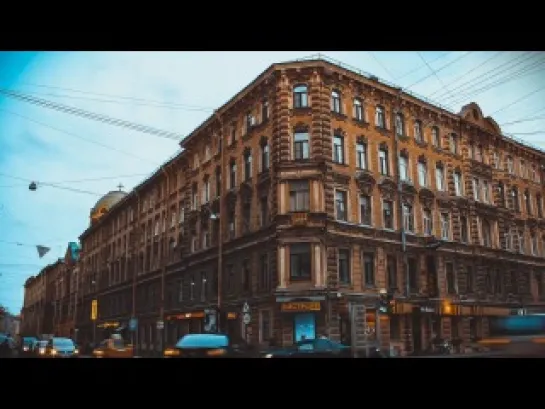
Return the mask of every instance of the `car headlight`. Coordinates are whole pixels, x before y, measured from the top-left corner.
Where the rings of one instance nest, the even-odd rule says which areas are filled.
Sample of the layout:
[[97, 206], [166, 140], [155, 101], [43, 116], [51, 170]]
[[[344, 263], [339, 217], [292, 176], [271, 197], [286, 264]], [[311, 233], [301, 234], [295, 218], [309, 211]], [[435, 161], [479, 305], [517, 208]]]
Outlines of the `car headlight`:
[[266, 353], [265, 358], [273, 358], [273, 355], [271, 354], [267, 354]]
[[74, 351], [74, 354], [79, 354], [79, 349], [76, 348]]
[[51, 350], [51, 355], [56, 355], [57, 353], [58, 352], [54, 349]]
[[40, 347], [39, 352], [41, 355], [45, 354], [45, 348], [41, 348]]

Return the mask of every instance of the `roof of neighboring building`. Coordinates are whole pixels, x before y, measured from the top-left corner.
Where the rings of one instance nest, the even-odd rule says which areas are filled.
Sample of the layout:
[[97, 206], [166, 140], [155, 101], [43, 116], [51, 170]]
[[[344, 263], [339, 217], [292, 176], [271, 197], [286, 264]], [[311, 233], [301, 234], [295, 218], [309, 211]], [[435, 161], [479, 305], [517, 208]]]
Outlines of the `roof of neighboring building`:
[[93, 213], [99, 212], [102, 208], [108, 210], [127, 195], [127, 193], [123, 191], [119, 190], [117, 191], [110, 191], [100, 199], [96, 203], [92, 210]]
[[68, 245], [70, 252], [70, 254], [72, 261], [77, 262], [79, 259], [80, 251], [81, 249], [78, 243], [74, 242], [69, 242]]

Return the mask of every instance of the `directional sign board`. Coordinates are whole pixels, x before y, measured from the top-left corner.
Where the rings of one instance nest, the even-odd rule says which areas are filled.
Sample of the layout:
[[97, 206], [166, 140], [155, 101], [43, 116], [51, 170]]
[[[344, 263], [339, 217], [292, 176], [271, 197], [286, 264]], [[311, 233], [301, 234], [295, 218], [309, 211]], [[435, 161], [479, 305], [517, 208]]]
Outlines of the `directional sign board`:
[[247, 325], [251, 322], [251, 317], [249, 313], [245, 313], [243, 316], [243, 322], [246, 326]]
[[164, 327], [164, 321], [160, 320], [158, 321], [157, 321], [156, 325], [158, 330], [162, 330]]
[[248, 303], [246, 302], [245, 302], [242, 309], [243, 313], [245, 313], [245, 314], [250, 312], [250, 307]]

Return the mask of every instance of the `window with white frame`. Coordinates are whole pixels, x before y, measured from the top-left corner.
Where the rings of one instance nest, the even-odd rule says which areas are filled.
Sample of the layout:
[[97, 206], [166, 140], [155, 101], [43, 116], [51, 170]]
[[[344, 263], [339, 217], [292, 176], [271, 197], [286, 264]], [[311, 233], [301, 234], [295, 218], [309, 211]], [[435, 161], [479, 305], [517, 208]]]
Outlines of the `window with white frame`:
[[331, 94], [331, 110], [335, 113], [341, 114], [341, 97], [340, 93], [336, 90], [333, 90]]
[[482, 187], [482, 198], [484, 203], [489, 203], [490, 199], [489, 194], [489, 185], [487, 181], [485, 180], [483, 180], [481, 185]]
[[386, 127], [385, 115], [385, 111], [383, 107], [381, 106], [376, 106], [375, 113], [375, 125], [380, 128], [385, 129]]
[[436, 186], [437, 190], [442, 191], [446, 190], [445, 189], [445, 183], [444, 170], [442, 166], [442, 165], [437, 164], [439, 165], [436, 165], [436, 173], [435, 171], [436, 177]]
[[154, 236], [155, 236], [159, 235], [160, 231], [160, 220], [158, 219], [155, 220], [154, 231]]
[[400, 178], [402, 181], [406, 181], [410, 180], [409, 175], [409, 162], [408, 158], [404, 155], [401, 154], [399, 158], [399, 166]]
[[473, 178], [473, 192], [474, 200], [476, 201], [480, 201], [480, 197], [479, 182], [478, 178]]
[[403, 210], [403, 223], [405, 231], [410, 232], [414, 232], [413, 214], [413, 210], [412, 206], [406, 203], [402, 204]]
[[457, 196], [461, 196], [463, 195], [462, 184], [462, 177], [460, 172], [459, 171], [455, 171], [453, 176], [454, 180], [455, 195]]
[[389, 175], [389, 158], [388, 151], [386, 147], [380, 147], [379, 150], [379, 170], [381, 175]]
[[336, 190], [335, 194], [336, 212], [336, 219], [339, 220], [343, 221], [347, 221], [347, 192], [342, 190]]
[[356, 121], [363, 122], [364, 120], [363, 106], [362, 102], [360, 98], [354, 98], [353, 103], [353, 117]]
[[367, 169], [367, 145], [363, 142], [361, 141], [356, 144], [356, 165], [358, 169]]
[[296, 85], [293, 90], [293, 107], [296, 108], [303, 108], [308, 107], [308, 88], [307, 86], [302, 84], [303, 85]]
[[364, 225], [371, 226], [372, 224], [372, 218], [371, 197], [366, 195], [361, 195], [360, 198], [360, 223]]
[[395, 116], [395, 132], [397, 136], [404, 136], [405, 134], [405, 128], [404, 118], [402, 114], [398, 112]]
[[509, 155], [506, 159], [506, 169], [509, 174], [514, 174], [513, 158], [510, 156]]
[[393, 202], [388, 200], [384, 200], [383, 203], [383, 225], [385, 229], [393, 229], [394, 227], [394, 223]]
[[423, 212], [423, 231], [424, 235], [430, 236], [433, 235], [433, 225], [432, 212], [428, 209], [424, 209]]
[[204, 180], [202, 194], [202, 203], [204, 204], [209, 202], [210, 198], [210, 183], [208, 178]]
[[451, 133], [449, 137], [449, 146], [450, 152], [454, 154], [458, 154], [458, 139], [456, 134], [452, 133]]
[[440, 217], [441, 223], [441, 239], [445, 240], [449, 240], [450, 238], [450, 218], [448, 213], [441, 213]]
[[432, 145], [436, 147], [440, 147], [440, 136], [439, 129], [437, 126], [433, 126], [431, 130], [431, 133]]
[[336, 133], [333, 137], [333, 161], [336, 163], [340, 164], [344, 164], [345, 162], [344, 143], [344, 138], [340, 133]]
[[264, 141], [261, 146], [261, 171], [263, 172], [269, 169], [269, 158], [270, 160], [269, 146], [267, 141]]
[[294, 160], [300, 160], [309, 159], [309, 132], [303, 132], [299, 131], [294, 133]]
[[422, 124], [420, 120], [416, 120], [414, 123], [414, 137], [417, 142], [422, 142], [423, 140], [422, 128]]
[[290, 211], [295, 212], [300, 212], [309, 211], [310, 205], [310, 197], [309, 193], [310, 189], [310, 185], [308, 180], [294, 180], [289, 183], [290, 210]]
[[481, 226], [482, 242], [483, 246], [488, 247], [492, 247], [492, 229], [491, 225], [489, 221], [485, 219], [482, 219]]
[[421, 187], [427, 187], [428, 185], [427, 165], [424, 161], [419, 161], [417, 165], [418, 175], [418, 182]]
[[531, 242], [530, 240], [531, 246], [531, 253], [533, 256], [537, 256], [538, 252], [538, 238], [537, 234], [533, 233], [531, 235]]
[[244, 177], [246, 181], [250, 180], [252, 176], [252, 162], [253, 164], [252, 158], [252, 154], [250, 149], [248, 149], [244, 154]]
[[236, 176], [237, 170], [236, 162], [233, 158], [230, 163], [229, 168], [229, 179], [230, 189], [234, 189], [236, 186], [237, 180]]

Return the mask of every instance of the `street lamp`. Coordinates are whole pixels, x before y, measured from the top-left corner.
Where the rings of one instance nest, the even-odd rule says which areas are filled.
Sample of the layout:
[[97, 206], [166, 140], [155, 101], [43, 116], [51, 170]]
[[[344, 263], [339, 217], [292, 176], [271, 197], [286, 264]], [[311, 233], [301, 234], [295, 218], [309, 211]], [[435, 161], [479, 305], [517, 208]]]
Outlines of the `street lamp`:
[[33, 181], [29, 184], [29, 190], [32, 191], [36, 191], [37, 189], [37, 183]]

